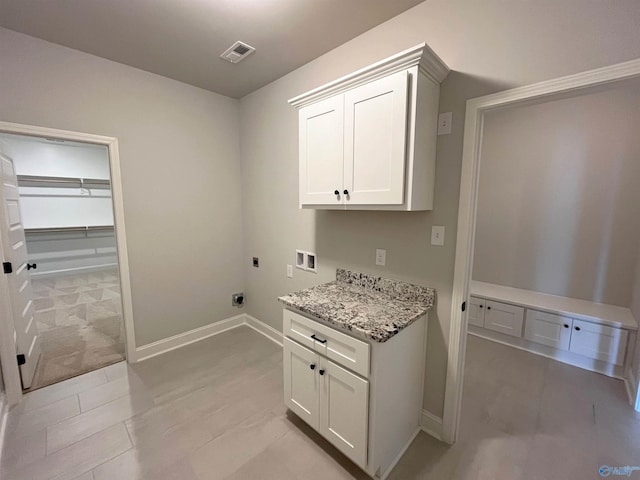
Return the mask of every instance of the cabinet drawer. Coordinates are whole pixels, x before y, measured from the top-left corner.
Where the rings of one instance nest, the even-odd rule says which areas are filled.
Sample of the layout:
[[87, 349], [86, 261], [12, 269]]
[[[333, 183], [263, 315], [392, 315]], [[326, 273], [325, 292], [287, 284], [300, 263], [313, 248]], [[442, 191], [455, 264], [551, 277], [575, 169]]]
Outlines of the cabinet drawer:
[[496, 331], [505, 334], [517, 337], [522, 337], [522, 328], [524, 317], [524, 308], [508, 304], [492, 301], [487, 301], [484, 322], [484, 328]]
[[289, 310], [285, 309], [283, 315], [283, 331], [284, 335], [308, 347], [341, 365], [365, 377], [369, 377], [370, 351], [370, 346], [365, 342], [356, 339], [327, 326]]
[[555, 348], [565, 350], [569, 349], [571, 335], [572, 319], [549, 313], [529, 309], [527, 311], [524, 338], [530, 341], [546, 345]]
[[486, 301], [484, 299], [471, 296], [469, 304], [470, 306], [468, 316], [468, 323], [475, 326], [480, 327], [484, 327], [485, 309], [485, 305]]
[[626, 348], [628, 332], [624, 330], [574, 319], [569, 351], [609, 363], [619, 365], [623, 364]]

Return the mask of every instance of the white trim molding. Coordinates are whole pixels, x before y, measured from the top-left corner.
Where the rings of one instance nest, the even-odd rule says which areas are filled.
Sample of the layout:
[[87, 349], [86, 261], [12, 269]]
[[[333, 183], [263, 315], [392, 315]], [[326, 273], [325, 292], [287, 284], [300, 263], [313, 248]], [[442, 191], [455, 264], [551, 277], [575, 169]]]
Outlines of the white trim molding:
[[139, 362], [194, 343], [245, 324], [245, 315], [241, 314], [208, 325], [175, 335], [137, 348], [136, 351], [136, 361]]
[[[110, 167], [112, 199], [121, 291], [125, 332], [125, 350], [127, 359], [130, 363], [135, 361], [136, 348], [129, 267], [124, 210], [124, 205], [118, 143], [117, 138], [30, 125], [20, 124], [0, 121], [0, 132], [37, 137], [51, 138], [102, 145], [108, 148]], [[15, 370], [11, 367], [8, 375], [4, 376], [7, 395], [11, 406], [22, 399], [22, 389], [16, 364]], [[12, 357], [16, 354], [14, 349]]]
[[277, 344], [281, 347], [283, 346], [283, 333], [263, 322], [248, 314], [245, 314], [245, 324], [256, 331], [260, 333]]
[[297, 108], [303, 107], [354, 88], [377, 79], [418, 65], [421, 71], [433, 79], [439, 84], [445, 79], [449, 72], [449, 68], [425, 42], [420, 44], [333, 81], [290, 99], [288, 103]]
[[164, 339], [136, 348], [136, 361], [140, 362], [168, 352], [191, 344], [238, 327], [246, 326], [261, 334], [270, 340], [282, 347], [282, 333], [272, 327], [250, 315], [244, 313], [235, 316]]
[[463, 377], [467, 331], [467, 313], [462, 311], [463, 302], [469, 302], [469, 288], [473, 259], [477, 198], [484, 116], [488, 112], [495, 109], [537, 100], [544, 100], [559, 94], [566, 94], [592, 87], [598, 87], [629, 79], [640, 77], [640, 58], [631, 61], [489, 95], [468, 100], [466, 110], [461, 178], [453, 287], [445, 395], [445, 402], [442, 429], [442, 440], [448, 443], [455, 443], [459, 424], [463, 387]]
[[443, 420], [442, 418], [426, 410], [422, 410], [421, 423], [421, 429], [426, 433], [432, 436], [438, 440], [442, 440]]
[[4, 443], [5, 437], [8, 418], [9, 409], [8, 400], [4, 392], [0, 392], [0, 465], [2, 465], [2, 454], [4, 450]]

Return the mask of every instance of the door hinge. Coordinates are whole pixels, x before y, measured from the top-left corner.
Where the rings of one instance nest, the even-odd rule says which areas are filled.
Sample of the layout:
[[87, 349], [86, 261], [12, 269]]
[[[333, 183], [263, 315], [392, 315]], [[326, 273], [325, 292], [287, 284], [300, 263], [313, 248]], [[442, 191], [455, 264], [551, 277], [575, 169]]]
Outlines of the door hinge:
[[19, 366], [24, 365], [26, 362], [26, 358], [24, 354], [18, 354], [17, 357], [17, 362]]
[[466, 311], [466, 302], [465, 300], [462, 304], [461, 308], [463, 313], [464, 312]]
[[12, 267], [12, 263], [10, 262], [3, 262], [3, 270], [4, 274], [9, 274], [13, 272]]

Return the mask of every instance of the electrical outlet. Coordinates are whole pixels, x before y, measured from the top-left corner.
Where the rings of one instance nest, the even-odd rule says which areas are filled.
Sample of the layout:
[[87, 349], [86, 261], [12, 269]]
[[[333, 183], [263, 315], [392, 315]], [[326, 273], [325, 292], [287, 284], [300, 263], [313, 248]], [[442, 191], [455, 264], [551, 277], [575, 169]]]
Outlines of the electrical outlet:
[[438, 246], [443, 246], [445, 237], [445, 226], [432, 226], [431, 240], [431, 244]]
[[259, 268], [259, 258], [257, 257], [253, 257], [252, 259], [252, 263], [253, 267], [258, 268]]
[[441, 113], [438, 118], [438, 126], [437, 135], [441, 135], [450, 134], [452, 130], [452, 112], [447, 112], [445, 113]]
[[376, 249], [376, 265], [383, 266], [387, 265], [386, 264], [386, 250], [384, 249]]
[[286, 269], [288, 279], [293, 277], [293, 266], [289, 264], [287, 264]]

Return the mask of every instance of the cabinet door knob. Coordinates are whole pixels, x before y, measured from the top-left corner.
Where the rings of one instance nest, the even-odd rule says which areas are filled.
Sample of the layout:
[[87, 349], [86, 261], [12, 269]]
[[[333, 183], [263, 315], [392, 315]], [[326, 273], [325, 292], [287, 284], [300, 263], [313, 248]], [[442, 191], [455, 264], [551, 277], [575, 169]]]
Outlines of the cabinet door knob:
[[350, 192], [346, 189], [343, 191], [344, 195], [348, 195], [349, 193]]
[[336, 189], [334, 192], [334, 195], [339, 196], [340, 192], [339, 194], [339, 190]]
[[320, 375], [324, 375], [325, 371], [324, 369], [320, 369], [319, 372]]
[[483, 308], [483, 305], [479, 305], [479, 308]]
[[313, 370], [316, 368], [316, 364], [312, 363], [311, 365], [310, 363], [310, 369]]
[[489, 306], [487, 306], [487, 310], [491, 310], [491, 307]]
[[581, 329], [581, 328], [577, 326], [575, 327], [574, 327], [576, 331], [580, 331]]
[[569, 328], [569, 325], [568, 324], [564, 324], [564, 328]]

